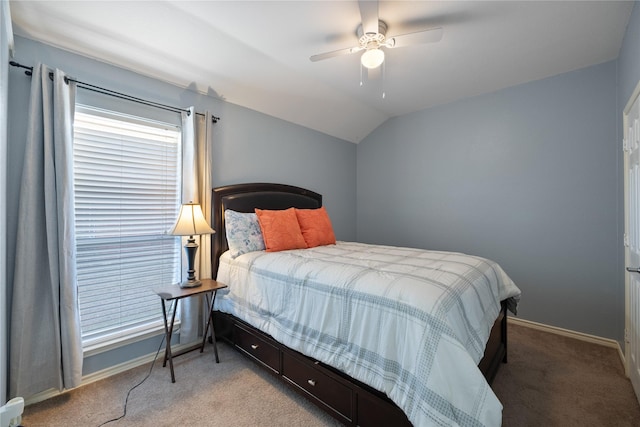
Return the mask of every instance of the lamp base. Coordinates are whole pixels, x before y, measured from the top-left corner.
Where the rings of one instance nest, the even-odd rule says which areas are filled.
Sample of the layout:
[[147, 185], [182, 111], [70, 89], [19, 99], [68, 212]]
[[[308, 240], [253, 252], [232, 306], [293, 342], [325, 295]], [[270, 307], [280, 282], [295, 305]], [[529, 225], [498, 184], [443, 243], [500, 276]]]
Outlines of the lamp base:
[[196, 287], [201, 286], [201, 281], [196, 278], [194, 265], [195, 263], [195, 257], [197, 252], [198, 246], [193, 236], [189, 236], [189, 238], [186, 245], [184, 246], [187, 258], [188, 264], [187, 276], [187, 280], [181, 283], [180, 286], [182, 288], [192, 288]]
[[192, 288], [201, 286], [201, 284], [202, 284], [200, 280], [188, 280], [181, 283], [180, 282], [180, 287], [183, 288]]

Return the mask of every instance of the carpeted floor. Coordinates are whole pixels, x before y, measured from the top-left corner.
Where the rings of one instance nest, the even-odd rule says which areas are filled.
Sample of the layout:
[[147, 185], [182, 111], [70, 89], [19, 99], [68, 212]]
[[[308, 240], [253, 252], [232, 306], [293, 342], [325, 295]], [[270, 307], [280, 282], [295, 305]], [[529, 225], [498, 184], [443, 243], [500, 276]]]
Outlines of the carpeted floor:
[[[261, 370], [252, 362], [224, 343], [218, 343], [220, 363], [216, 365], [212, 347], [208, 346], [204, 353], [192, 352], [174, 359], [176, 382], [172, 384], [168, 366], [163, 369], [160, 355], [149, 378], [132, 392], [128, 402], [126, 418], [106, 424], [106, 426], [139, 426], [146, 427], [175, 426], [292, 426], [319, 426], [340, 425], [314, 406], [288, 389], [271, 375]], [[84, 386], [65, 394], [27, 407], [24, 412], [22, 426], [27, 427], [54, 426], [97, 426], [121, 415], [127, 391], [146, 376], [150, 368], [148, 364], [124, 373]]]
[[[556, 426], [560, 427], [581, 426], [615, 427], [640, 426], [640, 407], [615, 350], [519, 326], [509, 325], [509, 364], [502, 365], [492, 387], [504, 405], [503, 426]], [[126, 417], [106, 426], [288, 426], [338, 426], [338, 423], [224, 343], [219, 344], [221, 364], [215, 364], [211, 346], [202, 354], [194, 352], [175, 359], [176, 383], [171, 383], [168, 369], [156, 364], [149, 379], [130, 394]], [[147, 374], [150, 364], [143, 366], [25, 408], [23, 423], [25, 427], [48, 426], [96, 426], [121, 415], [127, 391]]]
[[503, 405], [503, 426], [508, 426], [608, 427], [640, 427], [640, 406], [633, 391], [630, 381], [624, 374], [624, 369], [618, 353], [615, 349], [581, 341], [520, 326], [509, 325], [508, 363], [502, 365], [492, 386]]

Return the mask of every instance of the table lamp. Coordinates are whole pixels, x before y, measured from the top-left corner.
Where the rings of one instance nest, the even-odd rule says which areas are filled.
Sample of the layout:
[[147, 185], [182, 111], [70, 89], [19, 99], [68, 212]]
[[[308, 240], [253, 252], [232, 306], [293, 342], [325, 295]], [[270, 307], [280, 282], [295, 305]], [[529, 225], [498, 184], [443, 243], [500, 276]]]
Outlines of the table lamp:
[[184, 288], [188, 288], [200, 286], [201, 282], [196, 279], [194, 264], [198, 246], [194, 239], [194, 235], [211, 234], [216, 232], [207, 224], [202, 211], [200, 205], [195, 203], [191, 203], [181, 205], [180, 212], [175, 224], [168, 234], [179, 236], [189, 236], [187, 243], [184, 247], [186, 252], [188, 263], [188, 274], [187, 281], [181, 282], [180, 287]]

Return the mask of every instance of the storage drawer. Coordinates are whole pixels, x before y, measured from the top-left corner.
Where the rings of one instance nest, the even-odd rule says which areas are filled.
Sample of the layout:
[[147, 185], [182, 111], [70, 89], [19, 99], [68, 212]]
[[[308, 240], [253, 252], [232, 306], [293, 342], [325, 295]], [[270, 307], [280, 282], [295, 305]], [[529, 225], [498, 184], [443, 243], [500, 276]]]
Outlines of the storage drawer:
[[277, 346], [254, 334], [250, 331], [244, 328], [240, 324], [236, 324], [234, 332], [235, 334], [235, 345], [241, 350], [276, 373], [280, 373], [280, 352]]
[[360, 390], [357, 395], [357, 425], [363, 427], [381, 426], [410, 427], [412, 425], [402, 410], [392, 403], [363, 390]]
[[232, 345], [233, 345], [233, 335], [234, 323], [232, 317], [228, 314], [215, 311], [213, 317], [214, 327], [215, 331], [216, 339], [221, 339]]
[[319, 366], [311, 364], [312, 362], [297, 357], [292, 353], [285, 351], [283, 354], [283, 376], [296, 386], [302, 389], [345, 418], [350, 422], [353, 416], [352, 406], [353, 398], [353, 393], [351, 389], [343, 384], [338, 380], [321, 371]]

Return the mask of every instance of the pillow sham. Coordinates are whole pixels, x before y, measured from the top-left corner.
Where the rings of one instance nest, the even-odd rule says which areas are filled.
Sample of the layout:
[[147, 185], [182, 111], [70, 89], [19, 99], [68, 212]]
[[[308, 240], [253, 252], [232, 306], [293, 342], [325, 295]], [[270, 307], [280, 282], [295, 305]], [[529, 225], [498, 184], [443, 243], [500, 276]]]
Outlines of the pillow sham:
[[336, 240], [332, 225], [326, 209], [323, 206], [316, 209], [295, 209], [296, 214], [302, 235], [306, 243], [309, 248], [319, 246], [335, 244]]
[[265, 245], [256, 213], [244, 213], [238, 212], [228, 209], [224, 211], [225, 219], [225, 223], [226, 235], [231, 258], [234, 258], [248, 252], [265, 250]]
[[292, 249], [305, 249], [307, 246], [300, 229], [294, 207], [284, 210], [267, 210], [255, 209], [267, 252], [273, 252]]

